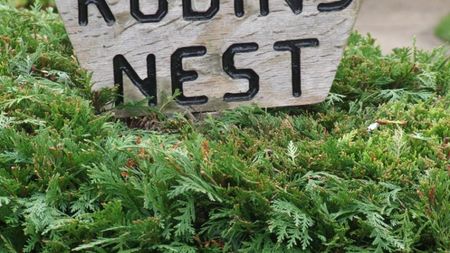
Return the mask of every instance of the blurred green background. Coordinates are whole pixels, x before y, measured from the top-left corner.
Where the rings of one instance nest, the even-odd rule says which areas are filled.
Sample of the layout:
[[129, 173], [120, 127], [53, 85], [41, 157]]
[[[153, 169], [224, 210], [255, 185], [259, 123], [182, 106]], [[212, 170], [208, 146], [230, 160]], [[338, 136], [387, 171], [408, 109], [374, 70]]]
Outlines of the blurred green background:
[[444, 40], [448, 42], [450, 42], [450, 13], [447, 17], [442, 20], [441, 24], [437, 27], [436, 32], [437, 36]]

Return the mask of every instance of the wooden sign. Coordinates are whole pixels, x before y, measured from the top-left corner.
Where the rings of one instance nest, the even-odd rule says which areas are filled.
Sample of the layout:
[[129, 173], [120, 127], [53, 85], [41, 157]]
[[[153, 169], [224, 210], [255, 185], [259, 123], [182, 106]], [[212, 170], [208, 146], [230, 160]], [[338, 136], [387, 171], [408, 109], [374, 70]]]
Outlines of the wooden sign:
[[176, 93], [176, 104], [192, 111], [215, 111], [253, 103], [263, 107], [278, 107], [318, 103], [325, 99], [330, 89], [347, 40], [353, 27], [359, 4], [357, 0], [197, 0], [57, 0], [58, 9], [64, 21], [78, 59], [82, 66], [93, 73], [94, 89], [117, 85], [122, 96], [117, 103], [150, 97], [149, 105], [157, 105], [166, 97]]

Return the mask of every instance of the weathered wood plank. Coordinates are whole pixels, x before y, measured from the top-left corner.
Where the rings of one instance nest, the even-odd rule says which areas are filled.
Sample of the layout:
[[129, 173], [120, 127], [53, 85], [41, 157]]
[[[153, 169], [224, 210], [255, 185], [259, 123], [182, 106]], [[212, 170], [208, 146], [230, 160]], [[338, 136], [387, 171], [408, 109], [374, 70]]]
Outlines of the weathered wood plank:
[[[130, 0], [106, 0], [116, 20], [112, 26], [108, 26], [96, 6], [91, 4], [88, 8], [88, 23], [85, 27], [79, 24], [78, 1], [57, 0], [57, 5], [65, 24], [81, 66], [93, 72], [94, 89], [114, 86], [113, 59], [118, 54], [123, 55], [141, 78], [147, 77], [147, 55], [154, 54], [156, 61], [156, 75], [158, 99], [172, 92], [171, 57], [178, 48], [194, 46], [204, 46], [208, 50], [205, 56], [183, 59], [183, 69], [198, 71], [198, 79], [184, 83], [184, 95], [188, 97], [195, 96], [208, 96], [208, 103], [186, 106], [193, 111], [214, 111], [235, 107], [239, 105], [255, 103], [262, 107], [278, 107], [318, 103], [325, 99], [330, 89], [347, 40], [351, 32], [359, 6], [359, 0], [350, 1], [350, 5], [339, 11], [320, 12], [318, 6], [322, 3], [329, 3], [334, 1], [304, 0], [302, 13], [295, 15], [286, 1], [269, 1], [270, 12], [266, 17], [260, 14], [260, 0], [243, 0], [245, 13], [241, 18], [235, 15], [235, 0], [220, 0], [220, 9], [211, 20], [191, 21], [183, 19], [182, 0], [169, 1], [167, 14], [160, 22], [150, 23], [139, 23], [130, 13]], [[234, 43], [257, 43], [259, 49], [254, 52], [235, 54], [235, 67], [252, 69], [259, 75], [259, 91], [252, 100], [239, 102], [224, 102], [224, 94], [231, 93], [246, 92], [249, 88], [249, 82], [244, 79], [233, 79], [224, 71], [222, 61], [224, 52]], [[274, 46], [277, 41], [315, 39], [319, 42], [318, 46], [301, 48], [301, 97], [293, 96], [292, 54], [287, 51], [275, 51]], [[125, 83], [125, 100], [141, 98], [141, 94], [124, 75]], [[152, 1], [141, 1], [140, 5], [142, 13], [154, 13], [158, 8], [157, 0]], [[211, 0], [194, 0], [194, 9], [200, 11], [210, 7]]]

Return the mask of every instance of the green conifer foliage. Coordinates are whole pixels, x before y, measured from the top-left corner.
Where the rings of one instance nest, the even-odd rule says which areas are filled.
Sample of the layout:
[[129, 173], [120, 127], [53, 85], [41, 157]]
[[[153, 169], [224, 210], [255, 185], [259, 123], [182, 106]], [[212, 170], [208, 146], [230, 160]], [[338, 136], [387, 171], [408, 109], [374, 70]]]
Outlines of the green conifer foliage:
[[252, 107], [244, 107], [197, 121], [178, 115], [168, 117], [155, 110], [150, 111], [151, 124], [139, 124], [143, 119], [116, 120], [100, 108], [114, 100], [113, 89], [91, 93], [89, 75], [77, 65], [62, 23], [52, 9], [17, 10], [4, 1], [0, 3], [0, 252], [247, 252], [445, 252], [450, 250], [450, 92], [450, 64], [444, 50], [426, 52], [413, 48], [398, 49], [384, 56], [371, 37], [352, 35], [331, 94], [326, 102], [318, 105], [289, 109], [264, 110]]

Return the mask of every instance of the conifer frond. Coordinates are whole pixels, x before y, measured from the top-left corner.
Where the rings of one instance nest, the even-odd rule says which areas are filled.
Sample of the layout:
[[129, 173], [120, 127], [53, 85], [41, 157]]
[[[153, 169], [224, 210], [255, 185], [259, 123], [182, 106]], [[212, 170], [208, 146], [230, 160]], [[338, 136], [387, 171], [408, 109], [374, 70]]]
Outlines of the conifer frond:
[[175, 216], [174, 219], [179, 222], [174, 226], [175, 230], [175, 235], [185, 241], [190, 241], [195, 233], [195, 228], [194, 230], [193, 224], [196, 219], [195, 213], [196, 215], [195, 209], [194, 202], [192, 198], [191, 198], [186, 201], [177, 201], [178, 211], [179, 216]]
[[287, 154], [293, 164], [295, 164], [295, 160], [298, 155], [298, 149], [296, 145], [291, 141], [290, 141], [287, 148]]
[[301, 242], [301, 247], [305, 250], [309, 246], [312, 239], [309, 234], [309, 230], [315, 222], [302, 211], [291, 203], [286, 201], [280, 200], [275, 200], [272, 205], [272, 217], [269, 221], [269, 230], [276, 234], [278, 243], [282, 243], [287, 240], [287, 248], [292, 248]]

